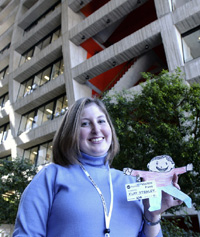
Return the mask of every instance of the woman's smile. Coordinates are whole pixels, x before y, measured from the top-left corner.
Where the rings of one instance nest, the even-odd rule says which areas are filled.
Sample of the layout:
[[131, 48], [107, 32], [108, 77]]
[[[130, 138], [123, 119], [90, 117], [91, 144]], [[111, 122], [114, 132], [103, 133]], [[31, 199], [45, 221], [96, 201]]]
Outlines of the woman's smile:
[[105, 138], [99, 137], [101, 138], [93, 138], [89, 139], [91, 142], [98, 143], [104, 139]]

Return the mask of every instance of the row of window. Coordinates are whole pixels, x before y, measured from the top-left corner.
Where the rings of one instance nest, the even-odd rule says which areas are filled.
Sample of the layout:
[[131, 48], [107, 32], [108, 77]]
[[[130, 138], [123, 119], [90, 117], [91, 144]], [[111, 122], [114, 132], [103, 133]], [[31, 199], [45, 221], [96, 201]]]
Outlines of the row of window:
[[25, 29], [24, 33], [25, 33], [29, 31], [34, 27], [45, 18], [52, 13], [55, 9], [61, 5], [61, 0], [58, 1], [52, 6], [48, 9], [47, 10], [47, 11], [36, 20], [29, 26]]
[[9, 73], [8, 70], [9, 67], [7, 66], [1, 70], [0, 73], [0, 80], [4, 79], [7, 74]]
[[34, 110], [22, 116], [18, 134], [19, 135], [23, 132], [28, 131], [43, 124], [44, 123], [49, 120], [53, 120], [53, 119], [63, 115], [68, 108], [68, 103], [66, 95], [64, 95], [46, 104], [41, 106]]
[[35, 45], [30, 49], [23, 54], [22, 54], [19, 64], [19, 66], [32, 59], [31, 58], [34, 56], [43, 49], [60, 37], [61, 31], [60, 27], [58, 28], [52, 32], [47, 36], [44, 37], [40, 42]]
[[47, 164], [47, 163], [52, 162], [52, 141], [46, 143], [38, 145], [29, 149], [26, 149], [24, 152], [23, 158], [26, 159], [30, 160], [31, 163], [36, 166]]
[[11, 136], [10, 124], [8, 123], [7, 123], [2, 126], [0, 126], [0, 144], [4, 142], [5, 141], [7, 141], [5, 140]]
[[5, 94], [0, 97], [0, 109], [4, 107], [7, 101], [9, 101], [9, 98], [8, 93]]
[[[27, 159], [28, 160], [35, 166], [45, 165], [46, 164], [52, 162], [52, 141], [48, 141], [50, 142], [43, 143], [28, 149], [24, 150], [23, 159]], [[11, 155], [7, 155], [9, 156], [1, 157], [0, 160], [12, 160], [12, 159]]]
[[52, 64], [48, 66], [44, 69], [27, 80], [23, 82], [20, 86], [18, 94], [18, 98], [28, 96], [26, 95], [30, 94], [40, 86], [41, 86], [52, 80], [56, 78], [61, 74], [63, 74], [64, 68], [63, 59], [59, 59], [59, 60]]

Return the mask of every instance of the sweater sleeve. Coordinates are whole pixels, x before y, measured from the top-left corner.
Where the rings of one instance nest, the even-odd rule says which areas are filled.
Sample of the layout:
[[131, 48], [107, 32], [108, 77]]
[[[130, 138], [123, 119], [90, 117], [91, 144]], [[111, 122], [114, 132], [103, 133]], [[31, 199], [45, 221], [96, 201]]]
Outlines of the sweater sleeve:
[[15, 229], [12, 237], [33, 236], [46, 236], [46, 229], [48, 217], [51, 209], [54, 193], [54, 183], [56, 172], [55, 166], [51, 165], [45, 167], [38, 173], [27, 187], [24, 192], [21, 198], [15, 225]]

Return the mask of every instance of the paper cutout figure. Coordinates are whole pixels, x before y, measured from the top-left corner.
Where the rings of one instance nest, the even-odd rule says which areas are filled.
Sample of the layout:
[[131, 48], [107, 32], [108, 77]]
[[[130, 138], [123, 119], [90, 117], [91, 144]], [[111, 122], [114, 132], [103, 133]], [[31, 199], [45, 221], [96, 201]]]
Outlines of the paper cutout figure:
[[188, 171], [192, 171], [193, 169], [193, 165], [189, 164], [186, 166], [178, 168], [174, 168], [175, 164], [173, 160], [170, 156], [166, 155], [160, 155], [162, 156], [157, 156], [153, 158], [152, 159], [148, 164], [147, 166], [149, 170], [150, 171], [133, 170], [135, 169], [128, 168], [124, 168], [123, 170], [125, 175], [130, 175], [138, 177], [138, 176], [144, 178], [144, 180], [149, 181], [154, 180], [156, 183], [158, 196], [156, 197], [149, 198], [149, 205], [150, 203], [149, 211], [152, 211], [159, 210], [161, 207], [162, 191], [169, 194], [175, 198], [176, 198], [182, 201], [190, 208], [192, 207], [192, 201], [190, 197], [175, 187], [172, 183], [173, 175], [175, 174], [179, 175], [184, 173]]

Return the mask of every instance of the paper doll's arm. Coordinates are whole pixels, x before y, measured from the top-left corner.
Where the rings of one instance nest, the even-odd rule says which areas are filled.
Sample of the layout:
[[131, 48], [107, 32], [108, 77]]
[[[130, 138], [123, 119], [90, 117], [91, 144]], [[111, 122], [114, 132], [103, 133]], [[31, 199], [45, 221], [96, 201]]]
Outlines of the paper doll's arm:
[[149, 172], [147, 171], [136, 170], [129, 168], [124, 168], [123, 170], [124, 174], [133, 176], [146, 177]]
[[183, 167], [177, 168], [174, 169], [174, 173], [178, 175], [178, 174], [182, 174], [187, 172], [188, 171], [192, 171], [193, 169], [193, 165], [191, 164], [186, 164], [188, 165]]

